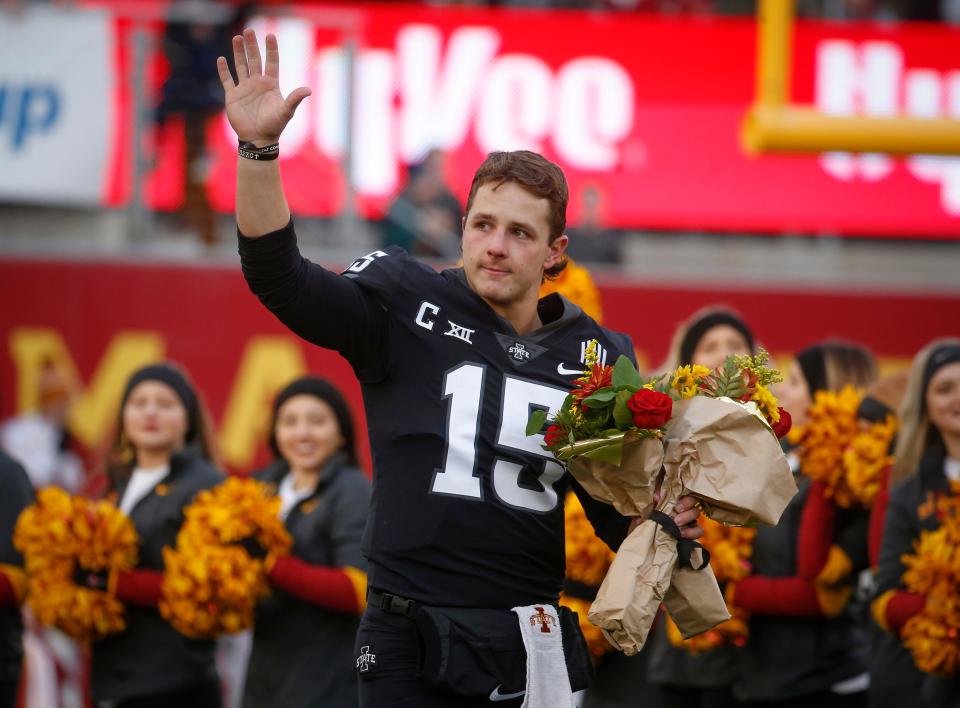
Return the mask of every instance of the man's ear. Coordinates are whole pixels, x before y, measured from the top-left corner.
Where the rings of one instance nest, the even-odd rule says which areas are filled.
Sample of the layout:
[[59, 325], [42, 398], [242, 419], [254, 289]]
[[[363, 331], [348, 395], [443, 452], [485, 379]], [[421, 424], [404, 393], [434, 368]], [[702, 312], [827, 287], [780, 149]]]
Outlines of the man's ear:
[[561, 262], [564, 256], [569, 240], [568, 235], [564, 234], [557, 238], [550, 244], [547, 258], [544, 263], [544, 268], [549, 269]]
[[461, 237], [465, 231], [466, 225], [466, 215], [465, 215], [461, 217]]

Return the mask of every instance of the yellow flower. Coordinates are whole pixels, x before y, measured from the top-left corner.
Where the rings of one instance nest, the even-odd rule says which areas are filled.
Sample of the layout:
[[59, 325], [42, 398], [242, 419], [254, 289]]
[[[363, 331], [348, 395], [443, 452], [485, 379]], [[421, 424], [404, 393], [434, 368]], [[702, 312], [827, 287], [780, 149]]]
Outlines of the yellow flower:
[[599, 343], [597, 339], [592, 339], [588, 343], [584, 353], [584, 362], [586, 371], [590, 371], [596, 365], [601, 362], [600, 361], [597, 350], [598, 350]]
[[674, 376], [672, 383], [672, 387], [679, 392], [683, 399], [688, 399], [694, 397], [697, 393], [698, 387], [697, 380], [690, 366], [686, 365], [678, 368]]
[[756, 402], [760, 411], [772, 425], [779, 422], [780, 418], [778, 403], [777, 399], [768, 388], [761, 384], [757, 384], [755, 391], [751, 399]]
[[711, 374], [710, 368], [700, 365], [693, 364], [691, 368], [692, 377], [698, 381], [698, 382]]

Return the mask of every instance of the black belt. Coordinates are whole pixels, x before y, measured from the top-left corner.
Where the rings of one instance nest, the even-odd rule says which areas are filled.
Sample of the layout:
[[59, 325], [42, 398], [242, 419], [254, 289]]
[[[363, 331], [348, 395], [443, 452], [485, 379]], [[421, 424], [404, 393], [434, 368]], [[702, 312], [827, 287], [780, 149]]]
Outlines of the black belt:
[[416, 609], [416, 605], [415, 601], [392, 594], [369, 588], [367, 592], [367, 604], [380, 609], [388, 613], [412, 618]]

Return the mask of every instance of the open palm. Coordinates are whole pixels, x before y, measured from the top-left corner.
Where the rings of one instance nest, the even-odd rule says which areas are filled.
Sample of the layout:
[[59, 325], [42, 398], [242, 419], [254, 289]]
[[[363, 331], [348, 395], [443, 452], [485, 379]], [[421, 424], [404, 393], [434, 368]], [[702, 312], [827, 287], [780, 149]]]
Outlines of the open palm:
[[225, 58], [220, 56], [217, 61], [218, 72], [225, 92], [225, 106], [228, 120], [241, 141], [252, 142], [260, 146], [275, 143], [302, 100], [312, 93], [308, 87], [299, 87], [284, 98], [279, 88], [279, 52], [276, 37], [269, 33], [266, 38], [266, 63], [262, 62], [256, 35], [252, 29], [245, 29], [242, 36], [234, 36], [233, 41], [234, 58], [239, 82], [234, 83]]

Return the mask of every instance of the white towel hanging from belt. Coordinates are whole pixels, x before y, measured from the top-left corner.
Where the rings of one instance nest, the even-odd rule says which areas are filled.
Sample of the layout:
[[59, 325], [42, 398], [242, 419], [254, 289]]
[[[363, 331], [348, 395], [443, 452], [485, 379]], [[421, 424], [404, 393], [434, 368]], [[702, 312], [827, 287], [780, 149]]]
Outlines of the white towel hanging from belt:
[[518, 617], [520, 629], [527, 655], [526, 692], [522, 708], [572, 708], [574, 703], [565, 661], [559, 616], [555, 606], [546, 604], [512, 608]]

